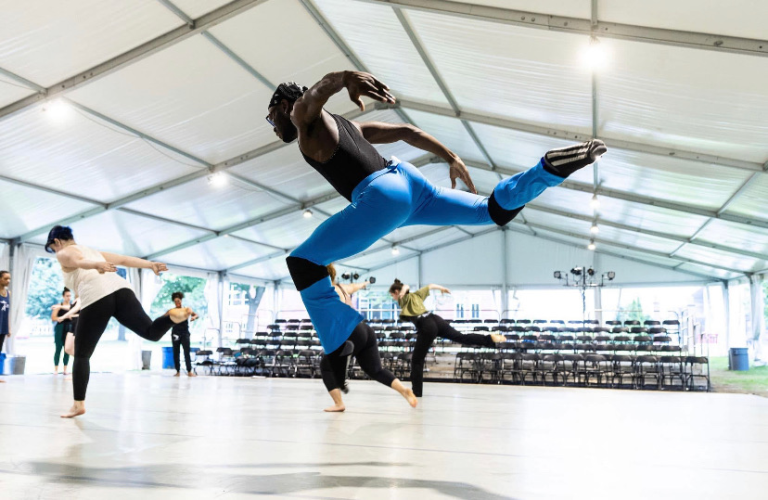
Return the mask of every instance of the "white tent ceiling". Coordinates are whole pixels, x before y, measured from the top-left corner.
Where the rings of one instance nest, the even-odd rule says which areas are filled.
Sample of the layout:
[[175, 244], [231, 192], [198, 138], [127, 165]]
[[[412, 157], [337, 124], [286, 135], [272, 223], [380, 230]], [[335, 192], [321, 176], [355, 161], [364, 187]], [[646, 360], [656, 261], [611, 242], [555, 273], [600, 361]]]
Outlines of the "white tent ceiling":
[[[546, 150], [593, 136], [603, 138], [611, 149], [595, 170], [586, 169], [530, 204], [511, 228], [544, 239], [585, 246], [593, 236], [600, 251], [686, 272], [724, 279], [768, 269], [768, 28], [768, 5], [747, 0], [683, 0], [480, 0], [457, 2], [441, 0], [130, 0], [108, 3], [91, 0], [21, 2], [0, 1], [0, 239], [39, 244], [52, 224], [70, 223], [83, 243], [118, 252], [161, 259], [173, 264], [273, 280], [287, 277], [283, 257], [345, 203], [301, 158], [296, 146], [278, 143], [263, 118], [271, 89], [279, 81], [294, 80], [310, 85], [332, 70], [368, 69], [392, 87], [400, 102], [395, 110], [371, 103], [363, 115], [341, 94], [329, 102], [329, 109], [356, 119], [413, 123], [439, 138], [467, 161], [478, 189], [487, 195], [499, 179], [533, 165]], [[344, 264], [368, 270], [393, 259], [387, 249], [398, 242], [402, 260], [482, 233], [488, 228], [411, 228], [403, 228]], [[435, 183], [448, 186], [447, 167], [430, 156], [401, 143], [380, 148], [383, 154], [414, 162]], [[609, 63], [596, 74], [587, 70], [581, 57], [593, 33], [608, 53]], [[216, 188], [206, 179], [214, 171], [224, 171], [229, 184]], [[589, 204], [595, 192], [602, 202], [596, 212]], [[589, 232], [593, 221], [601, 227], [597, 237]], [[303, 218], [302, 211], [311, 206], [313, 218]]]

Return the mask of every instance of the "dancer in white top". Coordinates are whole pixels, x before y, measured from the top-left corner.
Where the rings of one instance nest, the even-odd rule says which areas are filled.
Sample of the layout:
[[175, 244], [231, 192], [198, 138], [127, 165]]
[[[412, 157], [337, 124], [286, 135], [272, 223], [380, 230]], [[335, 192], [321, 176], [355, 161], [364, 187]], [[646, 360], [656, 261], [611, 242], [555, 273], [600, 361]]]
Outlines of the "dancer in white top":
[[84, 401], [90, 373], [89, 360], [111, 317], [146, 340], [157, 341], [175, 324], [186, 321], [192, 311], [187, 308], [174, 308], [153, 321], [144, 311], [128, 282], [116, 274], [116, 265], [128, 267], [152, 269], [157, 275], [168, 269], [165, 264], [117, 254], [98, 251], [76, 244], [70, 227], [55, 226], [49, 233], [45, 247], [48, 252], [55, 253], [63, 272], [65, 285], [76, 293], [80, 301], [80, 314], [75, 333], [74, 360], [72, 372], [74, 404], [62, 417], [70, 418], [85, 414]]

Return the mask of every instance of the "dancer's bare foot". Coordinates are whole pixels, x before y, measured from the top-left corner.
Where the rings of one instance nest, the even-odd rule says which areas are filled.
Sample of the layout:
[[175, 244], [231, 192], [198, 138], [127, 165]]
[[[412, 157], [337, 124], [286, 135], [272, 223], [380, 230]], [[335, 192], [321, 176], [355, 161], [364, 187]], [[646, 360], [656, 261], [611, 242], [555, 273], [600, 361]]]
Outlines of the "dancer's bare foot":
[[174, 375], [174, 377], [180, 377], [180, 372], [176, 372]]
[[0, 379], [0, 383], [6, 383], [6, 381], [2, 379]]
[[181, 323], [187, 320], [191, 316], [192, 312], [191, 308], [174, 308], [169, 311], [169, 315], [171, 320], [175, 323]]
[[188, 377], [196, 377], [197, 375], [196, 373], [192, 372], [188, 372]]
[[392, 382], [391, 387], [398, 392], [407, 400], [411, 407], [416, 408], [418, 404], [418, 400], [412, 390], [407, 388], [403, 385], [399, 379], [396, 379]]
[[61, 415], [61, 418], [73, 418], [85, 414], [86, 412], [84, 404], [84, 401], [75, 401], [70, 409], [67, 413]]
[[497, 334], [491, 334], [492, 341], [495, 343], [501, 343], [506, 341], [506, 337], [503, 336], [505, 335]]
[[345, 408], [344, 404], [335, 404], [332, 406], [324, 409], [324, 412], [344, 412]]

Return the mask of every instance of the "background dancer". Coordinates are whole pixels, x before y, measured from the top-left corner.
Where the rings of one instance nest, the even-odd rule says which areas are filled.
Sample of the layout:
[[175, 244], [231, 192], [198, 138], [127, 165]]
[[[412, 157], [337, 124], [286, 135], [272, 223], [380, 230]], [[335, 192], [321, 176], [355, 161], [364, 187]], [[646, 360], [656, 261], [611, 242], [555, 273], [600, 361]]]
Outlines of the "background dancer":
[[[54, 363], [54, 375], [58, 375], [59, 364], [66, 340], [67, 334], [72, 331], [73, 319], [71, 297], [71, 292], [68, 288], [64, 287], [62, 294], [62, 302], [53, 306], [52, 311], [51, 319], [54, 323], [54, 340], [55, 344]], [[64, 351], [63, 360], [63, 374], [66, 375], [69, 361], [69, 354]]]
[[50, 230], [45, 249], [55, 254], [62, 268], [65, 285], [76, 292], [80, 301], [80, 311], [75, 338], [74, 359], [72, 374], [74, 398], [73, 407], [61, 417], [71, 418], [85, 413], [85, 398], [90, 372], [89, 361], [101, 336], [105, 330], [109, 321], [113, 317], [124, 326], [147, 340], [158, 341], [174, 324], [184, 322], [191, 314], [191, 309], [173, 309], [153, 321], [148, 317], [127, 281], [116, 274], [116, 265], [130, 267], [152, 269], [157, 276], [168, 268], [164, 264], [121, 255], [97, 251], [88, 247], [77, 245], [70, 227], [56, 226]]
[[[0, 272], [0, 353], [1, 353], [6, 336], [11, 337], [10, 322], [10, 316], [11, 312], [10, 303], [10, 283], [11, 277], [10, 272], [4, 270]], [[0, 379], [0, 383], [5, 383], [4, 379]]]
[[335, 94], [346, 88], [350, 98], [364, 111], [361, 97], [365, 96], [381, 102], [395, 104], [395, 99], [388, 87], [370, 74], [344, 71], [328, 74], [310, 89], [289, 82], [279, 85], [270, 100], [267, 119], [280, 139], [287, 143], [297, 139], [304, 159], [333, 185], [351, 204], [322, 223], [287, 259], [288, 268], [326, 352], [336, 352], [364, 320], [359, 313], [338, 299], [325, 266], [334, 261], [357, 254], [399, 227], [418, 224], [437, 225], [505, 225], [515, 217], [525, 205], [549, 187], [560, 185], [568, 175], [592, 163], [607, 151], [603, 142], [594, 140], [574, 146], [547, 152], [535, 167], [499, 182], [489, 198], [465, 192], [433, 186], [413, 165], [395, 160], [387, 162], [372, 145], [402, 141], [440, 157], [449, 165], [452, 188], [460, 178], [472, 192], [476, 192], [466, 167], [459, 157], [430, 135], [408, 124], [354, 123], [324, 110], [323, 106]]
[[[336, 362], [332, 362], [326, 355], [320, 362], [321, 376], [328, 391], [334, 402], [333, 406], [324, 409], [325, 412], [341, 412], [345, 411], [345, 407], [342, 397], [342, 392], [348, 393], [348, 388], [346, 380], [348, 369], [348, 364], [350, 357], [353, 353], [353, 346], [349, 346], [348, 353], [342, 352], [342, 356], [344, 360], [342, 365], [341, 358]], [[334, 264], [329, 264], [327, 268], [331, 280], [340, 300], [348, 305], [352, 306], [352, 295], [362, 289], [365, 289], [370, 283], [366, 281], [362, 283], [341, 284], [337, 282], [336, 278], [337, 274]], [[378, 352], [378, 345], [374, 334], [373, 339], [376, 344], [375, 347], [376, 355], [379, 356], [379, 366], [381, 362]]]
[[[191, 312], [191, 317], [187, 320], [172, 326], [172, 341], [174, 360], [176, 371], [175, 377], [180, 377], [180, 349], [183, 348], [187, 373], [190, 378], [198, 376], [193, 372], [191, 362], [189, 322], [200, 318], [196, 313]], [[174, 292], [171, 297], [176, 308], [182, 308], [182, 301], [185, 295], [181, 292]]]
[[424, 304], [424, 300], [429, 296], [431, 290], [438, 290], [444, 294], [450, 294], [450, 290], [439, 285], [431, 284], [413, 292], [409, 292], [409, 286], [404, 284], [399, 280], [395, 279], [389, 290], [390, 295], [399, 305], [401, 309], [400, 319], [413, 322], [417, 330], [417, 339], [412, 353], [411, 372], [411, 381], [414, 394], [418, 397], [422, 397], [423, 387], [423, 373], [426, 356], [435, 339], [441, 337], [463, 345], [472, 346], [495, 348], [497, 342], [503, 342], [507, 339], [501, 334], [462, 334], [456, 330], [440, 316], [428, 311]]

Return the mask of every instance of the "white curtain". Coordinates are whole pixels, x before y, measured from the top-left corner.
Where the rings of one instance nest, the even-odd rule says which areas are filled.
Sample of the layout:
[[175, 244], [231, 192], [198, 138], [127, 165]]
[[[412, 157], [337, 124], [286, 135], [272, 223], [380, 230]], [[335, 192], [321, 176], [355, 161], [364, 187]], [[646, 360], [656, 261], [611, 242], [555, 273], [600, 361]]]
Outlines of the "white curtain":
[[221, 308], [223, 304], [223, 298], [226, 291], [223, 286], [220, 286], [219, 279], [219, 274], [216, 272], [207, 272], [205, 277], [206, 281], [204, 292], [205, 297], [208, 303], [208, 316], [205, 333], [205, 341], [207, 347], [221, 347], [222, 330], [223, 325], [221, 313]]
[[764, 306], [765, 308], [765, 298], [763, 290], [763, 283], [764, 277], [761, 275], [753, 275], [750, 280], [751, 328], [752, 332], [748, 332], [751, 339], [754, 350], [754, 356], [755, 360], [759, 360], [763, 359], [763, 346], [765, 327]]
[[0, 270], [8, 270], [10, 262], [9, 259], [10, 246], [4, 243], [0, 243]]
[[11, 355], [16, 354], [16, 341], [18, 334], [24, 332], [26, 320], [25, 314], [27, 294], [35, 261], [39, 257], [51, 257], [51, 255], [46, 253], [42, 247], [24, 244], [16, 248], [13, 259], [11, 282], [11, 329], [12, 337], [6, 340], [8, 346], [7, 351]]

